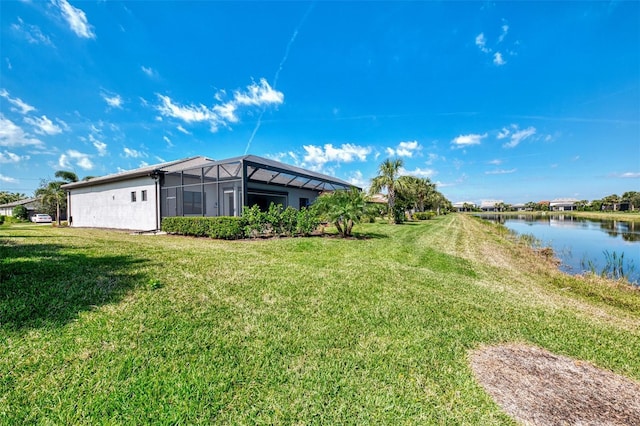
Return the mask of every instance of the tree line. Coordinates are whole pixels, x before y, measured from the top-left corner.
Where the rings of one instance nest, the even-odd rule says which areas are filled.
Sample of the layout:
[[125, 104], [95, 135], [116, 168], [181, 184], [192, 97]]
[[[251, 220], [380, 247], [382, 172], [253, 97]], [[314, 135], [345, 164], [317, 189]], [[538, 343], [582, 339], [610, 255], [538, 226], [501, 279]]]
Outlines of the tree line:
[[[621, 205], [628, 204], [628, 210], [634, 211], [640, 209], [640, 192], [634, 191], [627, 191], [620, 196], [616, 194], [612, 194], [600, 199], [596, 199], [591, 201], [587, 200], [579, 200], [574, 202], [574, 209], [578, 211], [610, 211], [619, 210]], [[530, 201], [524, 204], [524, 209], [528, 211], [549, 211], [550, 207], [549, 202], [538, 202]], [[515, 210], [514, 205], [502, 202], [493, 204], [496, 211], [511, 211]], [[462, 211], [481, 211], [479, 207], [469, 203], [464, 203], [462, 207]]]

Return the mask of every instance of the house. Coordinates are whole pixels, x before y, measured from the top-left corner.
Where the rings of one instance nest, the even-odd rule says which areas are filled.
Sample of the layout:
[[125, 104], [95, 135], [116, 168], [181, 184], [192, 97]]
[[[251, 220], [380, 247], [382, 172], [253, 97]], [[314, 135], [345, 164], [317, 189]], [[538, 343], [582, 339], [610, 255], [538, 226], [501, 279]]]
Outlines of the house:
[[178, 216], [240, 216], [244, 207], [256, 204], [265, 211], [271, 203], [298, 208], [309, 206], [323, 191], [332, 191], [353, 187], [348, 182], [319, 173], [253, 155], [247, 155], [218, 161], [201, 156], [197, 156], [68, 184], [61, 186], [67, 193], [68, 219], [71, 227], [94, 227], [137, 230], [159, 230], [162, 218]]
[[40, 203], [38, 198], [28, 198], [9, 203], [0, 205], [0, 215], [9, 217], [13, 216], [13, 209], [18, 206], [22, 205], [27, 209], [29, 221], [33, 215], [37, 213], [40, 207]]
[[571, 211], [576, 209], [576, 203], [579, 201], [576, 199], [572, 199], [569, 198], [565, 199], [556, 199], [552, 200], [549, 204], [550, 210], [555, 211]]
[[480, 206], [479, 206], [482, 211], [487, 212], [498, 212], [502, 210], [502, 206], [504, 206], [504, 204], [503, 200], [482, 200]]
[[461, 202], [457, 202], [453, 203], [453, 208], [458, 212], [464, 212], [473, 211], [479, 207], [473, 202], [469, 201], [459, 201]]
[[379, 204], [386, 204], [388, 203], [388, 199], [386, 195], [385, 194], [377, 193], [369, 197], [369, 201], [370, 203]]

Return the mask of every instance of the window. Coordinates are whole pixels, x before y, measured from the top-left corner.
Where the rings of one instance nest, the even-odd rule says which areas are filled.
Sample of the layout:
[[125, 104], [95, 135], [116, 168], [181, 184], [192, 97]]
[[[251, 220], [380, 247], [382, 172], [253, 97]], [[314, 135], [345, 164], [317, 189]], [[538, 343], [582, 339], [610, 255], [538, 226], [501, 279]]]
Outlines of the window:
[[133, 191], [131, 193], [131, 202], [136, 202], [136, 193], [137, 192]]
[[299, 201], [299, 207], [300, 209], [309, 207], [310, 203], [309, 202], [309, 198], [300, 198]]
[[142, 190], [141, 193], [141, 200], [143, 201], [147, 201], [147, 190]]

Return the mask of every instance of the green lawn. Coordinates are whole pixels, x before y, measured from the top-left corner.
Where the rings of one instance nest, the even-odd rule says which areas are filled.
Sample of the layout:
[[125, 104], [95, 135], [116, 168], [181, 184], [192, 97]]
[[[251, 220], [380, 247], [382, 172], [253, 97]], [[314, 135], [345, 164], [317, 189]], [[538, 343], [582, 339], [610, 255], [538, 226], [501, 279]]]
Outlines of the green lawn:
[[358, 225], [355, 230], [369, 237], [349, 240], [322, 237], [230, 242], [172, 236], [145, 236], [105, 231], [29, 225], [0, 226], [0, 424], [48, 423], [283, 424], [512, 424], [476, 382], [468, 364], [468, 352], [482, 345], [506, 342], [525, 342], [592, 363], [640, 381], [640, 292], [563, 276], [545, 261], [508, 239], [502, 229], [465, 215], [451, 215], [422, 223]]

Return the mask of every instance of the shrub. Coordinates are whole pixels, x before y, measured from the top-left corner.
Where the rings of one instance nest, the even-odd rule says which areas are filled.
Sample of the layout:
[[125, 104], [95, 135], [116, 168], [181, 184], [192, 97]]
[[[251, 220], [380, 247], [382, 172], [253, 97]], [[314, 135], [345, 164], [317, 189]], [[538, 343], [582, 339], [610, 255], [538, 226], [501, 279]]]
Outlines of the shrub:
[[26, 207], [22, 205], [21, 205], [14, 207], [12, 212], [14, 218], [22, 220], [28, 220], [28, 211]]
[[271, 232], [275, 235], [279, 235], [283, 233], [283, 206], [280, 204], [277, 205], [272, 202], [269, 207], [268, 211], [264, 214], [267, 222], [271, 227]]
[[4, 215], [0, 215], [0, 225], [4, 224], [5, 218], [5, 216]]
[[435, 216], [434, 212], [430, 211], [426, 211], [428, 212], [417, 212], [413, 214], [413, 219], [416, 220], [427, 220], [431, 219]]
[[301, 208], [297, 213], [297, 217], [296, 232], [304, 236], [308, 236], [317, 229], [320, 223], [319, 217], [313, 208]]
[[294, 207], [288, 206], [283, 212], [282, 210], [281, 219], [282, 230], [287, 236], [291, 236], [295, 234], [297, 227], [298, 212]]
[[245, 223], [244, 228], [244, 232], [246, 236], [254, 238], [263, 234], [264, 234], [268, 226], [265, 213], [261, 211], [258, 205], [254, 205], [251, 207], [244, 206], [243, 208], [242, 217]]
[[267, 235], [271, 234], [276, 236], [284, 234], [291, 236], [297, 232], [298, 224], [298, 211], [294, 208], [290, 206], [283, 210], [283, 205], [271, 203], [267, 212], [262, 212], [257, 204], [249, 208], [244, 206], [242, 218], [245, 222], [244, 228], [246, 237], [255, 237], [262, 235]]
[[218, 239], [239, 239], [245, 237], [245, 221], [239, 217], [169, 217], [163, 219], [161, 229], [165, 232], [174, 234], [185, 235], [200, 237], [208, 237]]

